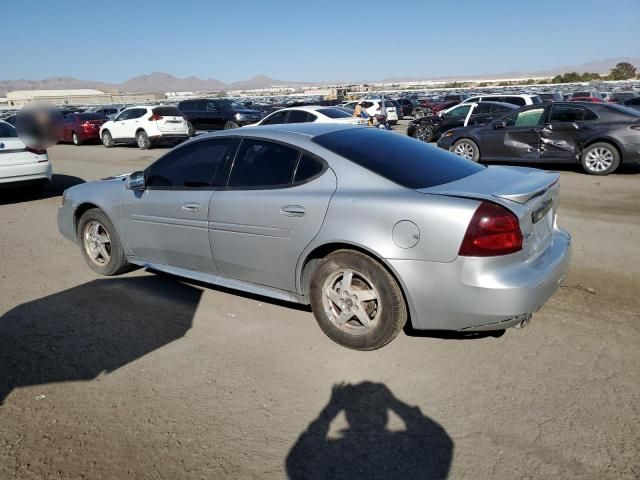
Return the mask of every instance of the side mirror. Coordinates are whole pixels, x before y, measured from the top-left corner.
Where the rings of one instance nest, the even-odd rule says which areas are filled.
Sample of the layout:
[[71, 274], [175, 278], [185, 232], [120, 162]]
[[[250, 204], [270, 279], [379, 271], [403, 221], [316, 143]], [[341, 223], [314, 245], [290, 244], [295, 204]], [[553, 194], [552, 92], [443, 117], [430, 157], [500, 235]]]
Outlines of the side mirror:
[[508, 124], [504, 121], [499, 121], [501, 122], [497, 122], [493, 125], [494, 129], [502, 129], [506, 127], [507, 125]]
[[141, 171], [137, 171], [130, 174], [126, 181], [125, 185], [127, 189], [132, 190], [145, 190], [145, 182], [144, 173]]

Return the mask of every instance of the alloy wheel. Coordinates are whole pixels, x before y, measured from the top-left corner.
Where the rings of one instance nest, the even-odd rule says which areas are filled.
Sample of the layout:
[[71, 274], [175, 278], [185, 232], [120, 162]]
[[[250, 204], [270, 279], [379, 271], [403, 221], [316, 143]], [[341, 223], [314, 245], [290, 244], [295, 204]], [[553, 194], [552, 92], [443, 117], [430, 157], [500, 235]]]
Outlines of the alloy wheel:
[[111, 258], [111, 241], [109, 233], [102, 224], [95, 220], [92, 220], [85, 225], [83, 234], [84, 246], [86, 252], [91, 261], [100, 266], [104, 266], [108, 264]]
[[585, 160], [585, 164], [587, 168], [591, 171], [596, 172], [602, 172], [608, 169], [612, 166], [614, 160], [614, 156], [612, 151], [606, 148], [602, 147], [598, 147], [589, 151], [586, 156]]
[[469, 160], [473, 160], [474, 156], [474, 149], [472, 145], [466, 142], [459, 142], [455, 147], [453, 151], [456, 154], [464, 158]]
[[372, 329], [380, 317], [382, 308], [380, 296], [370, 280], [360, 272], [350, 269], [341, 269], [328, 277], [324, 283], [322, 292], [325, 312], [333, 324], [345, 332], [353, 334], [363, 334]]

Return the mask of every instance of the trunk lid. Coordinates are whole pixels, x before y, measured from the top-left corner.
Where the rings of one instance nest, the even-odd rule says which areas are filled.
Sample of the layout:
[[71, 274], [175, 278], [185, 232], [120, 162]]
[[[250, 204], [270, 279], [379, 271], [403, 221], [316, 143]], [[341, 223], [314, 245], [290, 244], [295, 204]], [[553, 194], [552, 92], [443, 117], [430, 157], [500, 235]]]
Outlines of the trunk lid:
[[0, 138], [0, 166], [7, 166], [27, 164], [37, 163], [48, 159], [46, 152], [39, 154], [29, 151], [23, 142], [18, 138], [11, 137], [7, 138]]
[[523, 249], [526, 259], [535, 258], [545, 251], [551, 244], [559, 198], [559, 174], [530, 168], [497, 166], [490, 166], [481, 171], [456, 181], [434, 187], [417, 190], [421, 193], [469, 198], [479, 200], [484, 200], [499, 204], [509, 209], [518, 217], [524, 240]]

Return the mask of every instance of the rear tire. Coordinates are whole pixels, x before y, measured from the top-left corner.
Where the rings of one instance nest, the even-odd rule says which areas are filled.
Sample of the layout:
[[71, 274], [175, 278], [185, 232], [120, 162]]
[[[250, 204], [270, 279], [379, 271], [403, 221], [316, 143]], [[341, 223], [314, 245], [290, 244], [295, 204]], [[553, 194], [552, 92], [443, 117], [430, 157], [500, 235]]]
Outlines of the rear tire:
[[417, 108], [413, 110], [412, 115], [414, 118], [415, 119], [419, 119], [425, 116], [424, 110]]
[[79, 138], [76, 132], [73, 132], [72, 135], [72, 141], [75, 146], [79, 146], [83, 143], [82, 142]]
[[148, 136], [144, 130], [140, 130], [136, 135], [136, 143], [139, 148], [143, 150], [147, 150], [151, 147], [151, 143], [148, 137]]
[[451, 148], [451, 151], [459, 156], [475, 162], [480, 162], [480, 151], [478, 145], [472, 140], [465, 138], [459, 140], [455, 142]]
[[599, 176], [604, 176], [614, 172], [619, 167], [620, 161], [620, 156], [618, 151], [612, 144], [605, 142], [599, 142], [588, 146], [582, 153], [581, 158], [581, 164], [586, 173]]
[[115, 144], [115, 143], [109, 131], [105, 129], [102, 133], [102, 137], [101, 137], [103, 145], [107, 148], [112, 148]]
[[360, 252], [349, 250], [338, 250], [320, 261], [315, 269], [311, 281], [309, 296], [314, 315], [320, 327], [327, 336], [340, 345], [357, 350], [372, 350], [380, 348], [392, 341], [404, 327], [408, 317], [406, 304], [402, 293], [395, 279], [379, 262]]
[[190, 138], [194, 136], [195, 132], [195, 130], [191, 122], [187, 122], [188, 130], [188, 137]]
[[232, 121], [227, 121], [224, 126], [224, 130], [239, 128], [239, 125], [236, 123]]
[[87, 211], [82, 215], [78, 223], [77, 236], [79, 244], [85, 260], [91, 269], [102, 275], [112, 276], [126, 271], [130, 266], [126, 259], [125, 253], [117, 232], [108, 217], [102, 210], [95, 208]]

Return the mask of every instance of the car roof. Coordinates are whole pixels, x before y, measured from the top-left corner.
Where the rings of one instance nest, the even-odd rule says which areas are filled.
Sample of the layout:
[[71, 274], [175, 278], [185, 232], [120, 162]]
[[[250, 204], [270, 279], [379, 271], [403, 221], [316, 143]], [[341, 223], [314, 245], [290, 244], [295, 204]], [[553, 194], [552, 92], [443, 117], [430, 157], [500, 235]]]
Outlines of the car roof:
[[[313, 138], [317, 136], [336, 131], [358, 128], [368, 128], [363, 126], [346, 124], [332, 123], [291, 123], [289, 124], [281, 124], [258, 126], [246, 126], [239, 129], [227, 130], [226, 133], [235, 135], [236, 134], [245, 132], [251, 134], [268, 131], [297, 134]], [[212, 132], [197, 137], [216, 136], [221, 135], [216, 132]]]
[[303, 106], [298, 106], [283, 108], [276, 111], [280, 111], [297, 110], [309, 111], [313, 112], [314, 111], [325, 108], [334, 108], [339, 106], [331, 106], [309, 105], [305, 105]]

